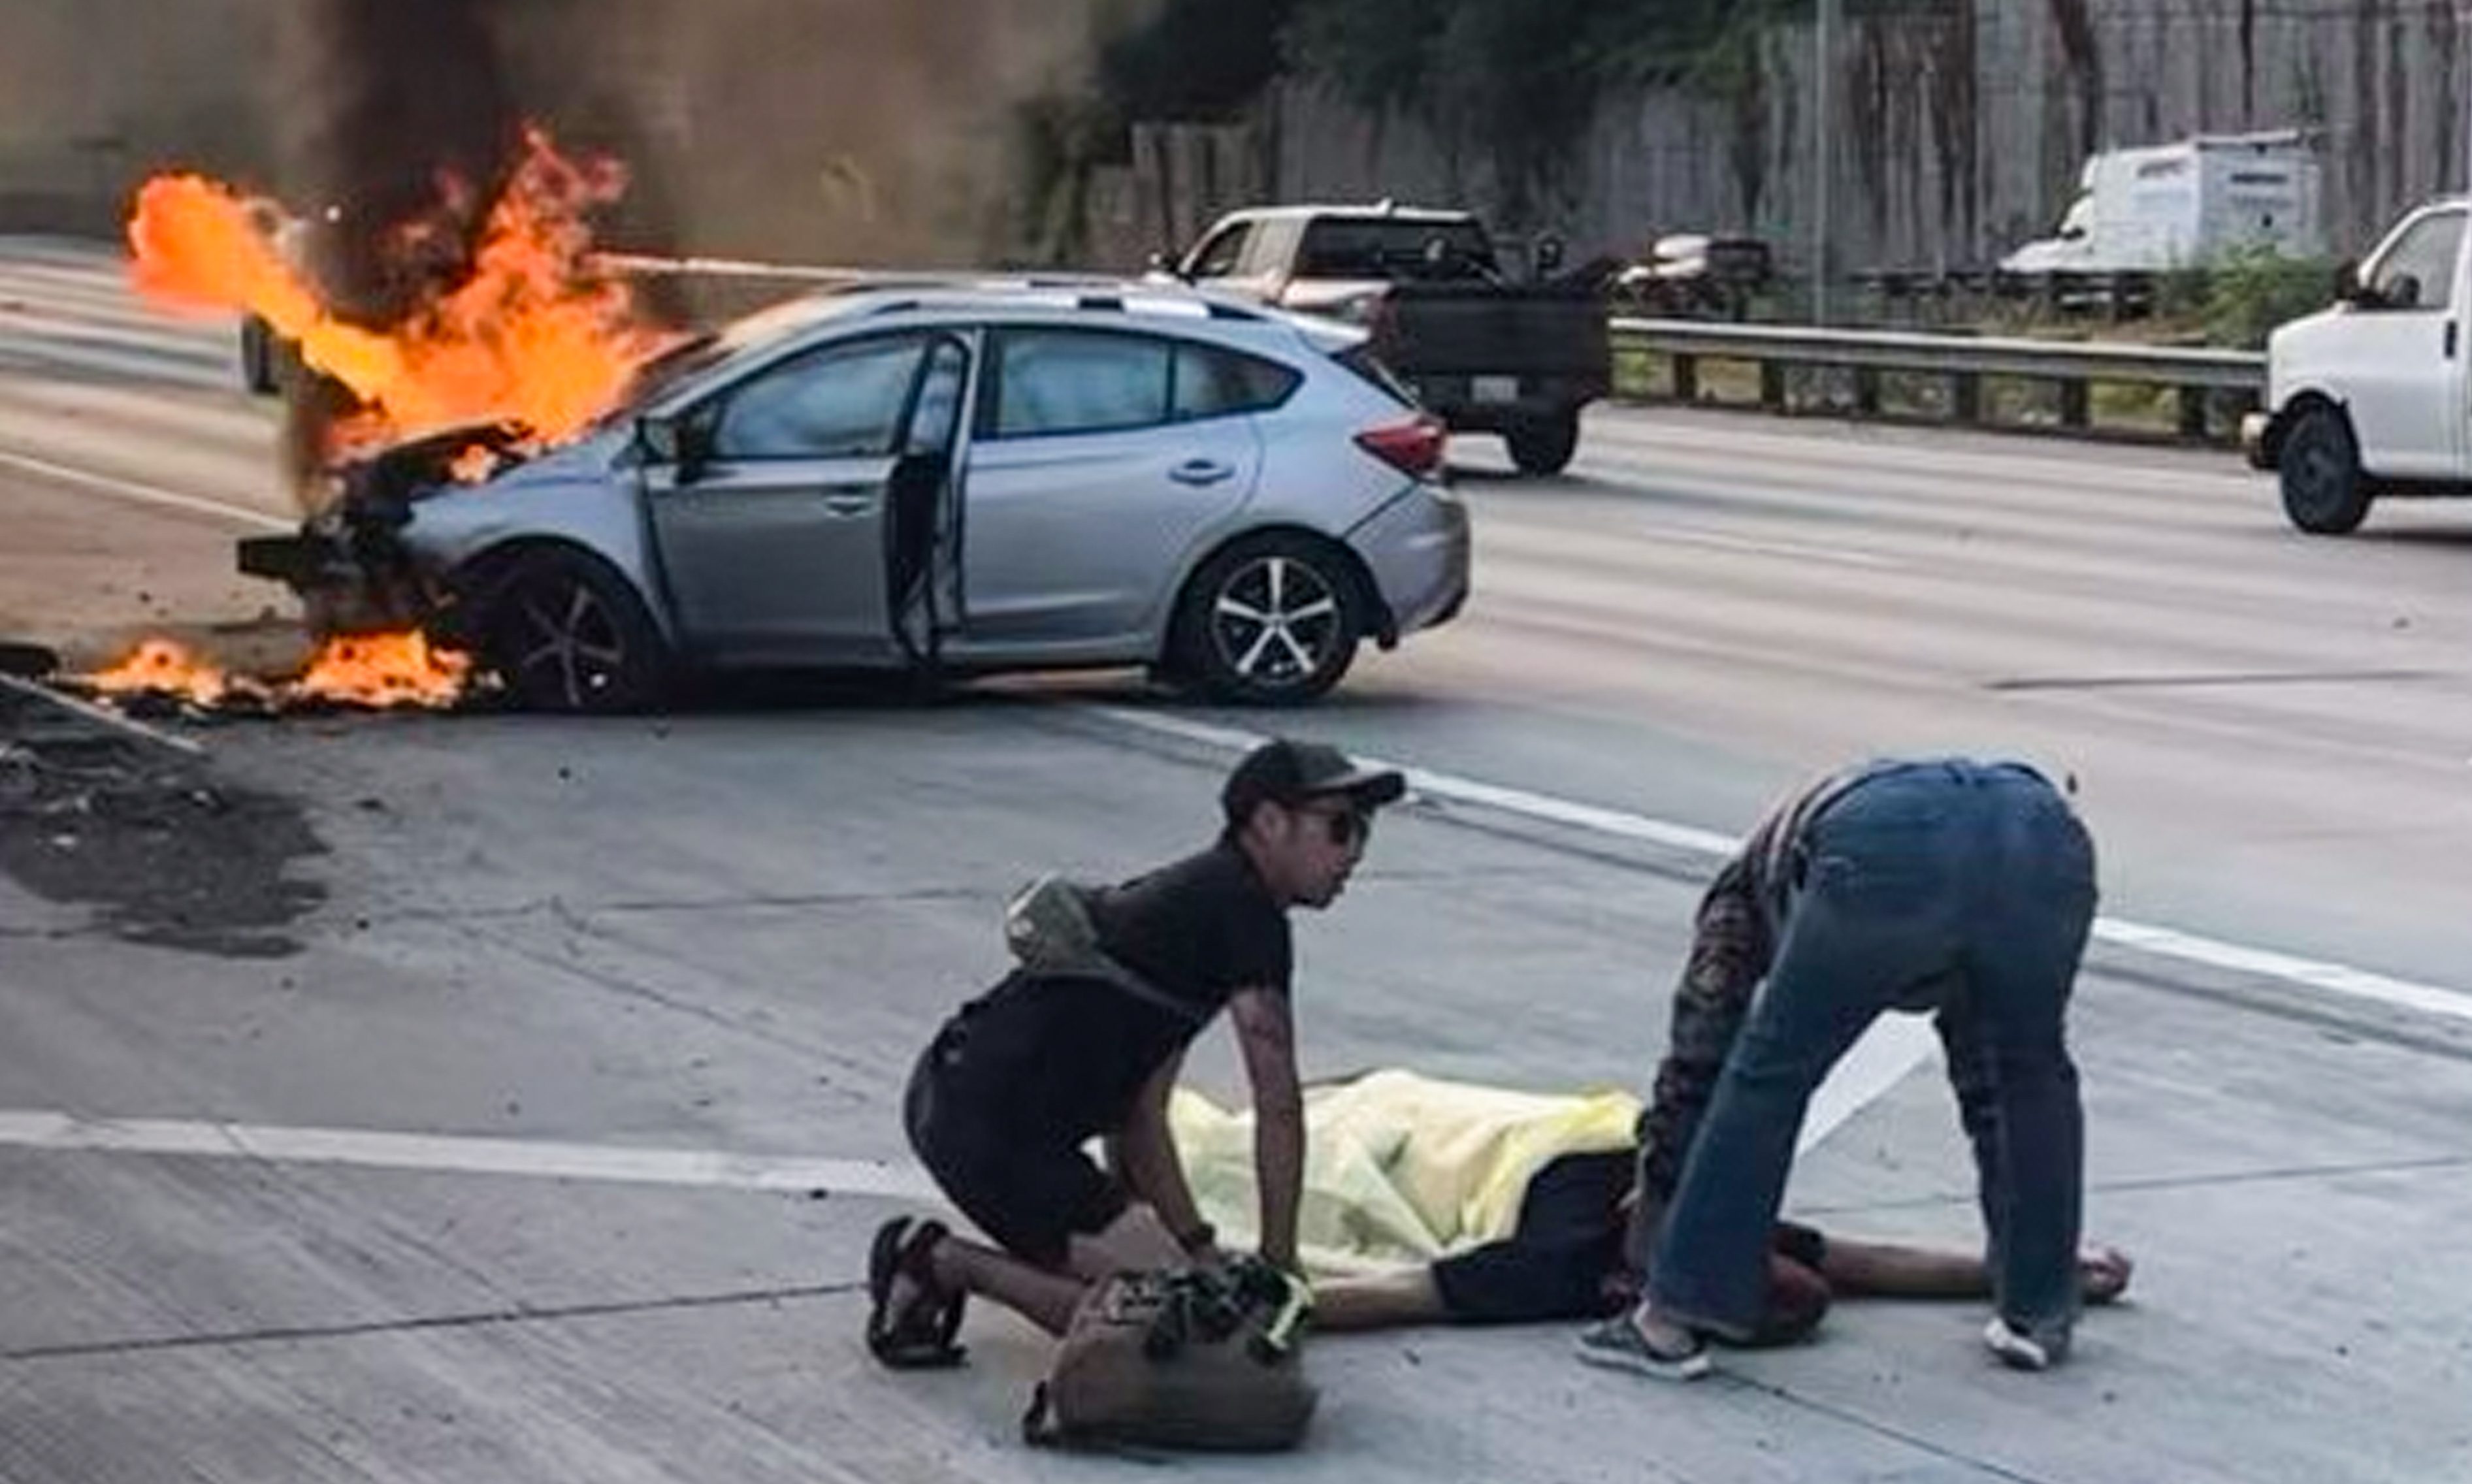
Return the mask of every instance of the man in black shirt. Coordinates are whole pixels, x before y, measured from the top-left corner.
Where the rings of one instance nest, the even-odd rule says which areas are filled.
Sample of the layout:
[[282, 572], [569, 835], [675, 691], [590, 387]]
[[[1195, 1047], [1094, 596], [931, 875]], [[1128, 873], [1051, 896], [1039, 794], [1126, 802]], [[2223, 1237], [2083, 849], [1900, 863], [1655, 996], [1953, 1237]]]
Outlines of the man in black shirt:
[[[1088, 1284], [1112, 1273], [1216, 1260], [1216, 1235], [1200, 1218], [1169, 1131], [1166, 1111], [1188, 1044], [1224, 1008], [1229, 1012], [1252, 1091], [1262, 1257], [1294, 1274], [1305, 1133], [1289, 1001], [1294, 957], [1286, 909], [1329, 907], [1363, 856], [1374, 812], [1405, 791], [1398, 772], [1362, 766], [1326, 745], [1276, 740], [1254, 750], [1230, 774], [1222, 792], [1224, 830], [1210, 849], [1091, 897], [1085, 908], [1095, 959], [1083, 970], [1023, 967], [946, 1021], [918, 1061], [904, 1104], [910, 1142], [947, 1197], [997, 1245], [989, 1248], [953, 1237], [937, 1222], [895, 1219], [878, 1232], [870, 1259], [869, 1349], [891, 1366], [953, 1364], [961, 1354], [951, 1342], [966, 1294], [984, 1294], [1060, 1334]], [[1107, 1169], [1082, 1152], [1094, 1136], [1106, 1142]]]

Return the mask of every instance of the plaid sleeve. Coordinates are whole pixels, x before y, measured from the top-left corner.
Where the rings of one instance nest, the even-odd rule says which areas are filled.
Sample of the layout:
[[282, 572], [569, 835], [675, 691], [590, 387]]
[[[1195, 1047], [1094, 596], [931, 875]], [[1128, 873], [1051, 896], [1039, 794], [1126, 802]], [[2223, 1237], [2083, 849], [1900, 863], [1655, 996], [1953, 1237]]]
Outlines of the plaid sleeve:
[[1700, 903], [1691, 953], [1673, 1003], [1669, 1048], [1655, 1078], [1652, 1101], [1640, 1119], [1641, 1190], [1660, 1203], [1671, 1200], [1700, 1120], [1758, 986], [1768, 971], [1771, 950], [1768, 927], [1758, 898], [1751, 852], [1745, 852], [1721, 871]]

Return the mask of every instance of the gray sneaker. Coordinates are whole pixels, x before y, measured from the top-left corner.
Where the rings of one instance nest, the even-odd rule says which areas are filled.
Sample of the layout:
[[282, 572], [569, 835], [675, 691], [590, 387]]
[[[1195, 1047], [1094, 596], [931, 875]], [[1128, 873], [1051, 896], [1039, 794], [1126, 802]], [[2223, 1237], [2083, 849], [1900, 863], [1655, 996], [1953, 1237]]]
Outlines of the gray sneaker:
[[1690, 1336], [1684, 1349], [1670, 1352], [1652, 1346], [1626, 1312], [1604, 1320], [1582, 1331], [1577, 1343], [1578, 1355], [1584, 1363], [1604, 1368], [1624, 1370], [1660, 1379], [1685, 1381], [1706, 1377], [1713, 1369], [1704, 1342]]
[[2004, 1317], [1995, 1315], [1986, 1326], [1983, 1336], [1987, 1348], [2005, 1364], [2014, 1369], [2032, 1372], [2050, 1370], [2065, 1353], [2065, 1343], [2055, 1347], [2037, 1339], [2010, 1325]]

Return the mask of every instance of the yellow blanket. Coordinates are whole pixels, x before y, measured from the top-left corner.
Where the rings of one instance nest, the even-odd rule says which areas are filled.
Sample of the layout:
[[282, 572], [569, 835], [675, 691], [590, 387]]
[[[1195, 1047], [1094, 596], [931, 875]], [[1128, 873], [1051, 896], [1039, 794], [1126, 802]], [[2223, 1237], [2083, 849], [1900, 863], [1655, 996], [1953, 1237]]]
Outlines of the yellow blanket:
[[[1429, 1078], [1387, 1069], [1307, 1091], [1308, 1156], [1300, 1218], [1300, 1257], [1311, 1273], [1329, 1275], [1425, 1260], [1509, 1234], [1530, 1176], [1556, 1156], [1630, 1147], [1641, 1103], [1627, 1093], [1546, 1095]], [[1188, 1089], [1178, 1088], [1169, 1116], [1190, 1183], [1204, 1215], [1230, 1249], [1252, 1245], [1257, 1215], [1250, 1113], [1226, 1110]]]

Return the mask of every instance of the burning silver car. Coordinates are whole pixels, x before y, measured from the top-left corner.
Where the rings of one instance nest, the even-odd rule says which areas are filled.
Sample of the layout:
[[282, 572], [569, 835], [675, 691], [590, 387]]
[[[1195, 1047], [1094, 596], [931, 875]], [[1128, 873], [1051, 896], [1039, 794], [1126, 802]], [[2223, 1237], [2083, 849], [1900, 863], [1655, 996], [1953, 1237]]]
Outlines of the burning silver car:
[[1339, 682], [1366, 638], [1385, 647], [1457, 614], [1469, 587], [1470, 536], [1465, 509], [1442, 483], [1445, 435], [1365, 352], [1361, 332], [1191, 293], [1077, 280], [1064, 285], [917, 283], [812, 295], [759, 313], [646, 365], [627, 405], [563, 446], [527, 458], [517, 428], [458, 429], [397, 447], [344, 471], [342, 497], [297, 535], [242, 542], [242, 570], [288, 581], [337, 627], [420, 626], [474, 652], [518, 703], [549, 710], [621, 711], [655, 705], [680, 668], [791, 667], [925, 669], [955, 675], [1027, 669], [1146, 666], [1214, 699], [1259, 704], [1308, 700]]

